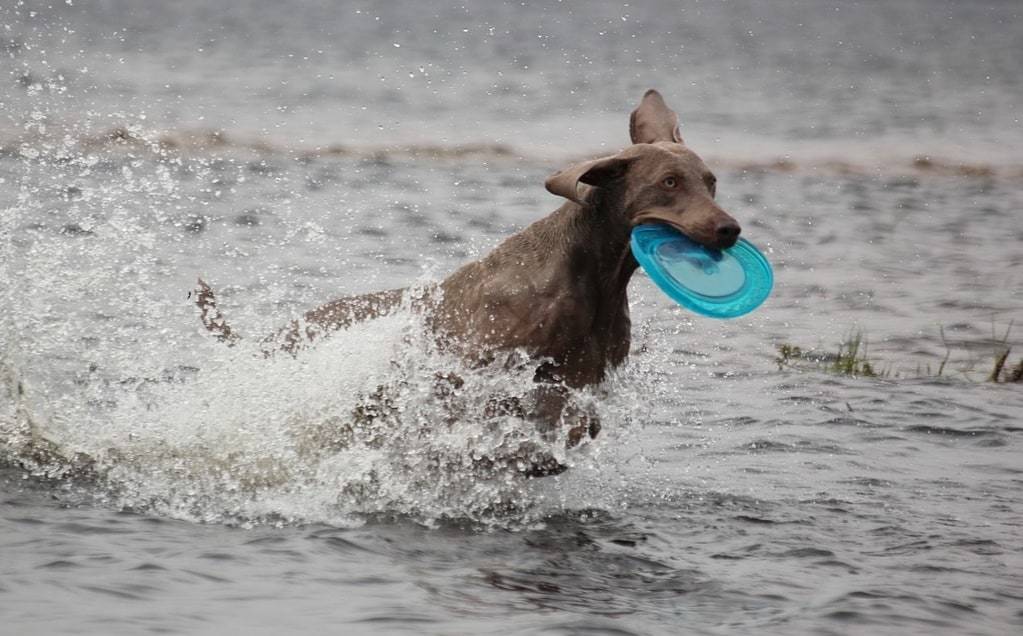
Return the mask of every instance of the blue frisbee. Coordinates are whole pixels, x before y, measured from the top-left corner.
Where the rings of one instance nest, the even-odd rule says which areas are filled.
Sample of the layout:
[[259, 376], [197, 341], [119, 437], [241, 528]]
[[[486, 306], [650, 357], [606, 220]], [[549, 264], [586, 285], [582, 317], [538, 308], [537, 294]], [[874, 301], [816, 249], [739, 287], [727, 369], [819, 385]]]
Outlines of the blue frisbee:
[[657, 286], [680, 305], [705, 316], [716, 318], [734, 318], [748, 313], [762, 304], [769, 295], [773, 285], [773, 272], [766, 258], [748, 241], [741, 239], [732, 247], [722, 250], [707, 248], [695, 242], [667, 224], [652, 223], [638, 225], [632, 231], [631, 246], [634, 257]]

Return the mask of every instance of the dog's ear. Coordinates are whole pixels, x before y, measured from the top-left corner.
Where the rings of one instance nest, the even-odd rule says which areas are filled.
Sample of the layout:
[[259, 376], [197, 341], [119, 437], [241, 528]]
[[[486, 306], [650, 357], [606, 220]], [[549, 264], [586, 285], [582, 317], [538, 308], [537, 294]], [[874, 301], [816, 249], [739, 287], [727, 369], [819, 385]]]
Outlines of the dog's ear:
[[671, 141], [682, 144], [682, 138], [680, 134], [677, 114], [668, 107], [660, 93], [653, 89], [649, 89], [644, 95], [638, 107], [630, 115], [630, 136], [633, 144], [646, 143], [653, 143], [659, 141]]
[[578, 183], [583, 183], [595, 186], [604, 186], [624, 175], [628, 167], [629, 159], [615, 155], [588, 161], [571, 166], [550, 176], [545, 183], [546, 189], [553, 194], [563, 197], [582, 205], [583, 201], [578, 190]]

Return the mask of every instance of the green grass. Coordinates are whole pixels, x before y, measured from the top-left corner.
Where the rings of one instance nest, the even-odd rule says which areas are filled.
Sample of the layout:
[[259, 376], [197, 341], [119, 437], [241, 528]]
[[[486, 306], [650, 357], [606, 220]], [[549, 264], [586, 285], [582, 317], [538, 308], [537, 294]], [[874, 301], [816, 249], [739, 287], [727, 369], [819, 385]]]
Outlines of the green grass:
[[803, 368], [810, 367], [840, 375], [870, 377], [880, 377], [884, 374], [878, 372], [867, 356], [867, 342], [860, 330], [850, 333], [839, 345], [836, 352], [824, 352], [813, 349], [806, 349], [790, 344], [782, 344], [778, 346], [779, 356], [776, 360], [780, 368]]
[[[940, 337], [945, 349], [945, 355], [935, 370], [930, 365], [917, 363], [915, 373], [904, 375], [893, 371], [894, 365], [879, 363], [868, 355], [868, 341], [862, 331], [856, 330], [849, 333], [834, 349], [806, 348], [789, 343], [778, 344], [776, 362], [781, 369], [820, 371], [848, 377], [883, 378], [895, 378], [906, 377], [929, 378], [952, 377], [947, 375], [954, 348], [946, 338], [944, 328], [939, 326]], [[1012, 324], [1011, 320], [1003, 335], [999, 338], [992, 327], [992, 338], [973, 344], [989, 343], [992, 347], [992, 360], [989, 373], [976, 370], [978, 361], [971, 359], [966, 365], [954, 370], [953, 374], [970, 381], [977, 381], [982, 376], [985, 381], [996, 383], [1023, 383], [1023, 358], [1012, 365], [1009, 338]]]

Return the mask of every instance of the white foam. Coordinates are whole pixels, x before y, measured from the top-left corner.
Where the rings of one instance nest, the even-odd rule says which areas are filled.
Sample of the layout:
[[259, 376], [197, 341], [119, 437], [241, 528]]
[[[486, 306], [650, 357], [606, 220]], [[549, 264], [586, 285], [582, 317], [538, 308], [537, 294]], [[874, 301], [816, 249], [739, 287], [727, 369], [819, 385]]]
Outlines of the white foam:
[[[366, 514], [402, 514], [430, 524], [446, 517], [519, 526], [567, 508], [616, 505], [601, 467], [605, 459], [602, 440], [566, 458], [563, 438], [545, 442], [530, 423], [512, 416], [488, 415], [486, 402], [496, 395], [522, 395], [530, 391], [534, 366], [526, 360], [489, 369], [469, 369], [452, 356], [436, 350], [418, 315], [405, 311], [342, 331], [296, 358], [284, 355], [267, 360], [256, 354], [255, 347], [205, 349], [201, 369], [186, 380], [140, 385], [134, 383], [106, 385], [104, 393], [112, 407], [90, 412], [86, 409], [44, 422], [41, 432], [67, 456], [83, 452], [97, 461], [105, 497], [112, 505], [204, 522], [293, 522], [360, 523]], [[525, 479], [511, 467], [488, 472], [473, 466], [480, 458], [503, 458], [523, 440], [578, 466], [573, 477], [558, 478], [556, 488]], [[597, 404], [606, 418], [620, 418], [623, 404], [582, 393], [575, 398]], [[385, 411], [370, 423], [354, 415], [360, 405]], [[437, 380], [437, 373], [456, 373], [463, 383], [456, 387]]]

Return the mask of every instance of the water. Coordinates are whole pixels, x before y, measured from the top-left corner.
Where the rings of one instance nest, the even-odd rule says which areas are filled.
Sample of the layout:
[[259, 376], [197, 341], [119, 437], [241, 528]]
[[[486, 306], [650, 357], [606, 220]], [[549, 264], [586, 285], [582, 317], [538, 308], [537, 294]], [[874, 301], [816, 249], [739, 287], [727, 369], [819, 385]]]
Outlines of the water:
[[[1015, 319], [1023, 303], [1023, 155], [1020, 9], [1015, 2], [805, 2], [506, 4], [488, 6], [250, 2], [241, 8], [189, 3], [22, 4], [0, 8], [0, 211], [2, 306], [0, 310], [0, 617], [10, 633], [288, 632], [338, 630], [356, 633], [1014, 633], [1023, 626], [1022, 393], [1018, 385], [983, 383], [1003, 339], [1014, 365], [1023, 349]], [[573, 397], [600, 412], [604, 431], [583, 448], [560, 454], [573, 467], [561, 476], [527, 482], [508, 469], [483, 470], [477, 461], [531, 434], [516, 418], [488, 414], [486, 400], [529, 387], [529, 365], [473, 372], [433, 348], [412, 312], [357, 327], [292, 360], [253, 356], [254, 341], [311, 307], [336, 296], [432, 282], [558, 205], [541, 182], [569, 160], [613, 152], [627, 143], [627, 114], [647, 87], [657, 86], [681, 115], [683, 135], [719, 174], [719, 200], [774, 264], [777, 288], [763, 308], [734, 322], [699, 318], [673, 305], [641, 274], [632, 282], [633, 354], [607, 384]], [[781, 343], [827, 352], [859, 330], [882, 378], [839, 377], [808, 363], [778, 367]], [[200, 273], [218, 290], [223, 310], [248, 340], [229, 350], [203, 334], [187, 293]], [[382, 385], [391, 402], [379, 424], [348, 437], [340, 432]], [[457, 389], [434, 378], [454, 369], [466, 380]]]

